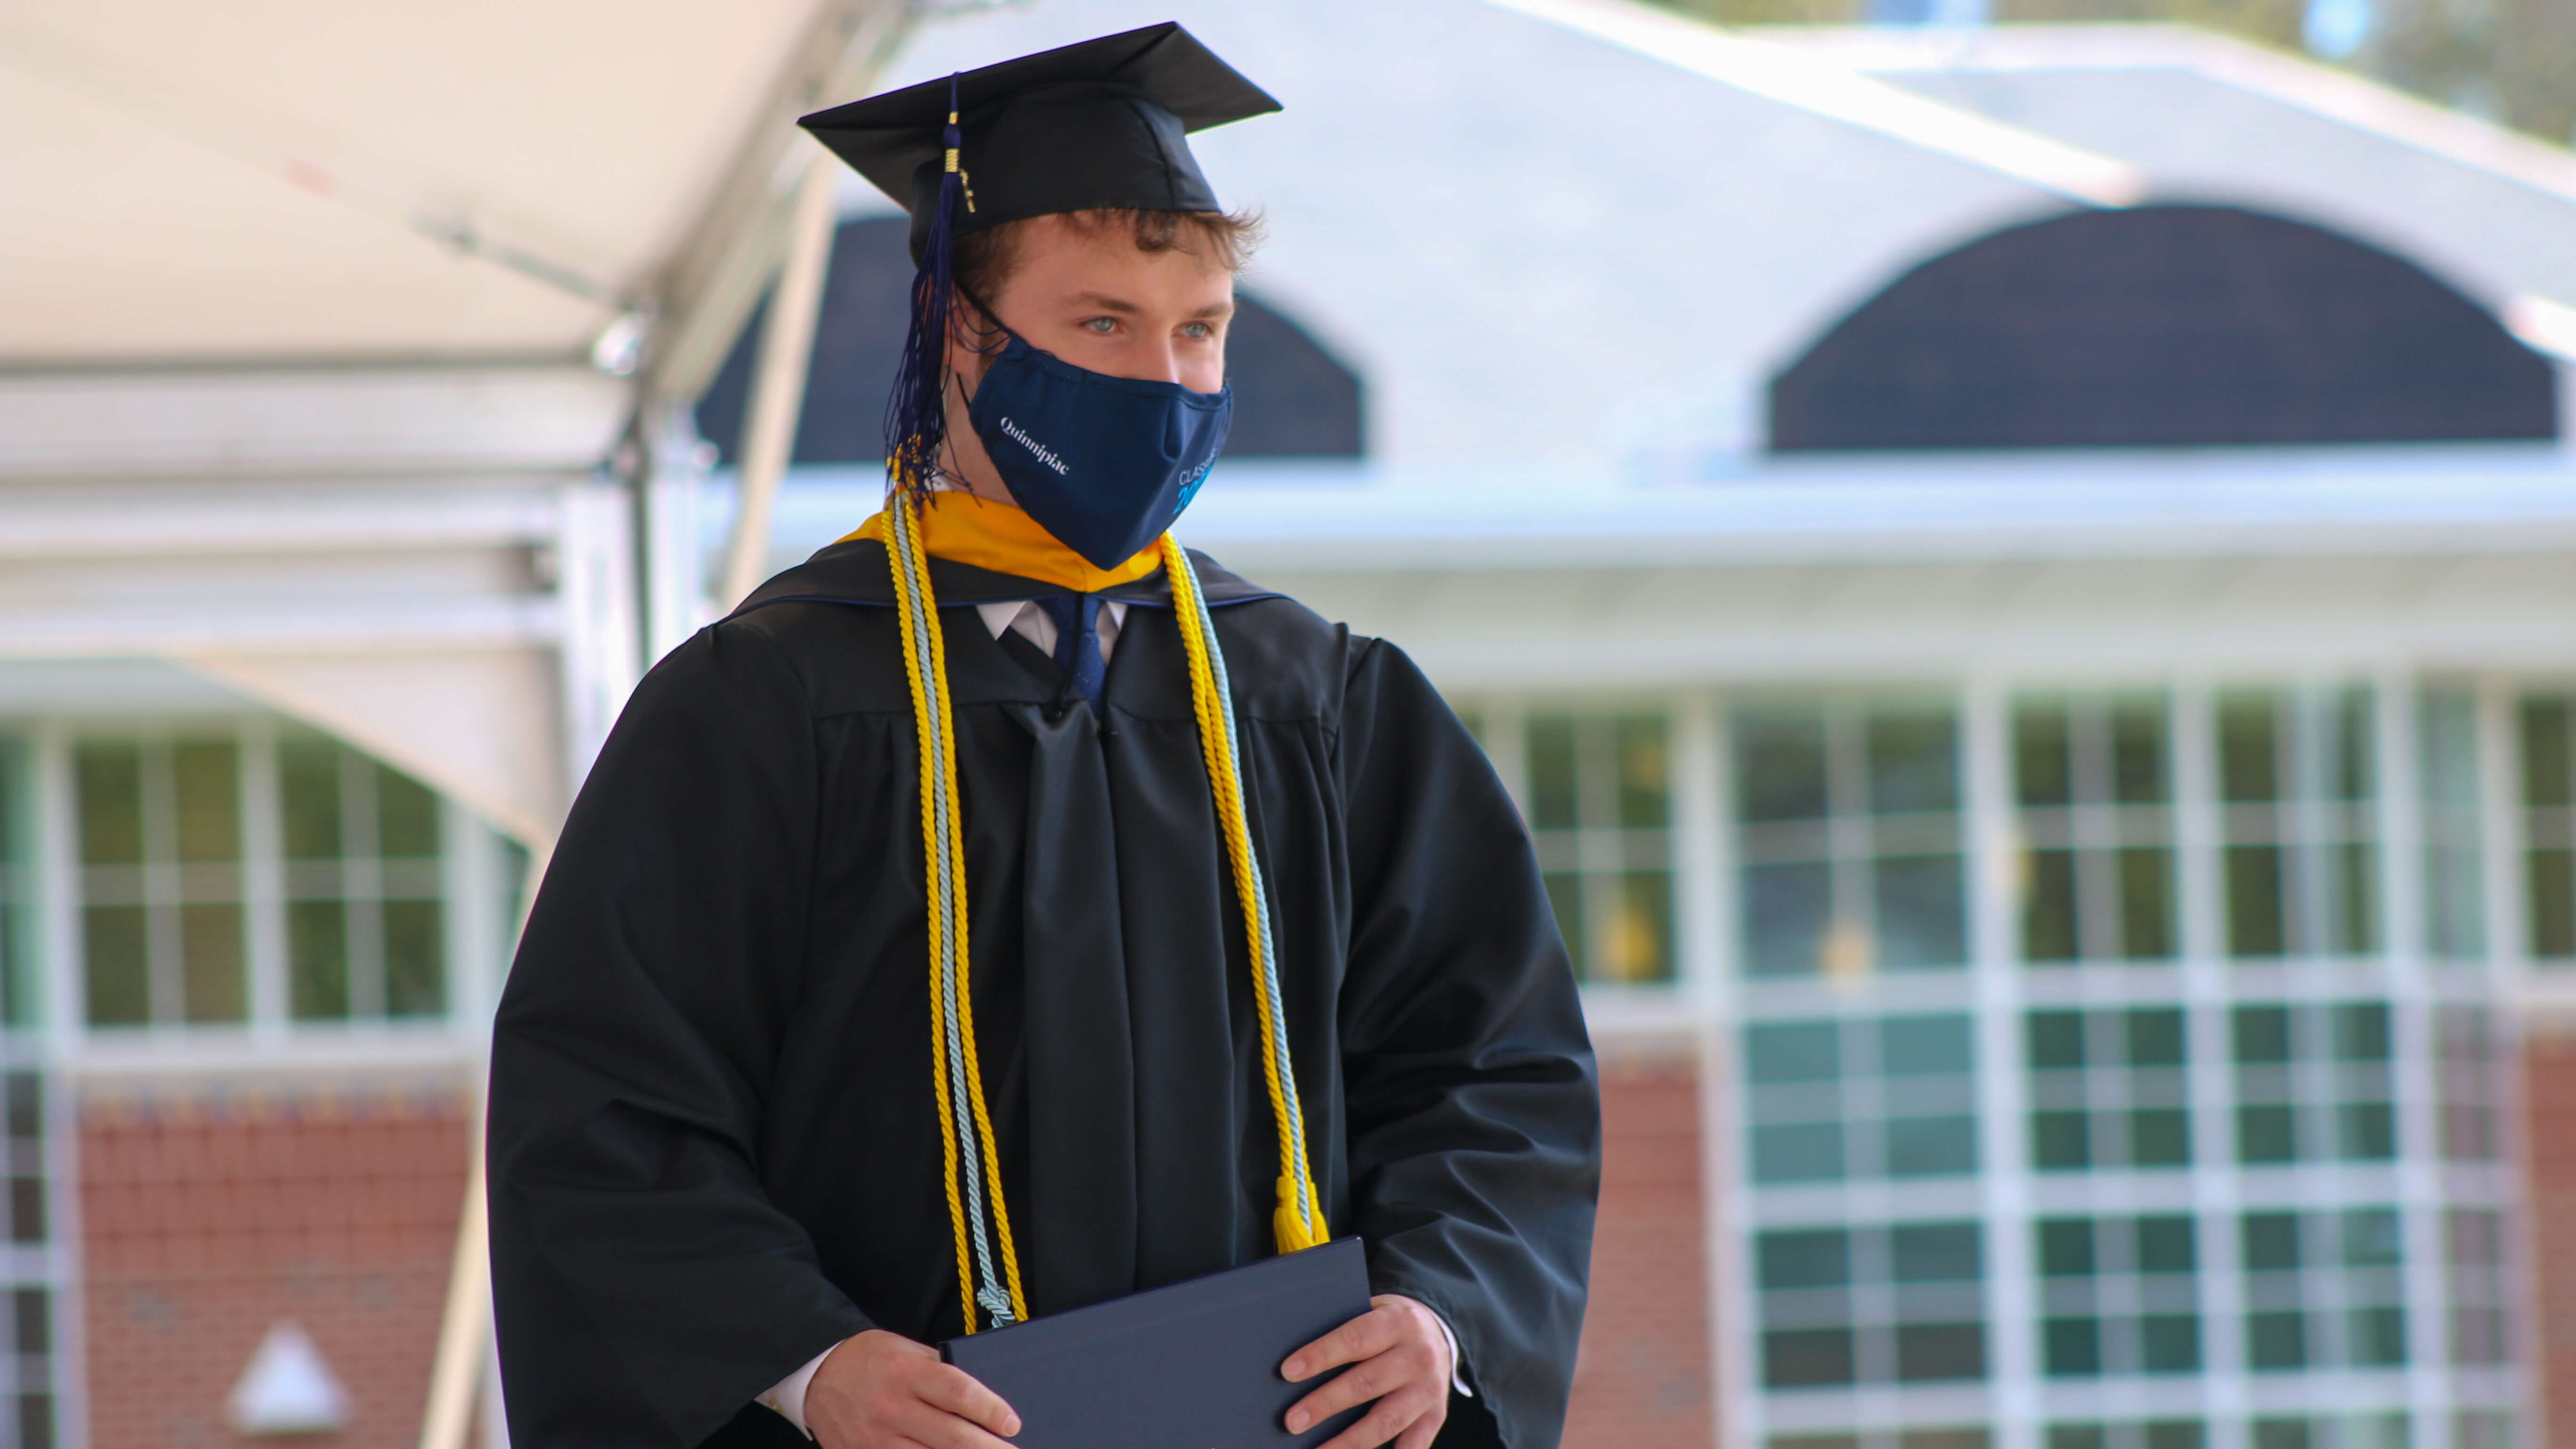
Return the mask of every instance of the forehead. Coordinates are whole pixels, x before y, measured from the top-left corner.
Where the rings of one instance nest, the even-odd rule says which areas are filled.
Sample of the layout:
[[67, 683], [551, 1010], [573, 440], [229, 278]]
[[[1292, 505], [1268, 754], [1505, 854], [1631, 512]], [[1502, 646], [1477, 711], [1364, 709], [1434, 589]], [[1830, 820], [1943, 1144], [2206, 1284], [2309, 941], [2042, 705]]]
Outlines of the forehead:
[[1139, 293], [1131, 299], [1145, 305], [1157, 301], [1184, 301], [1194, 306], [1210, 297], [1230, 297], [1234, 274], [1214, 256], [1206, 242], [1184, 231], [1175, 246], [1152, 252], [1139, 247], [1129, 224], [1122, 218], [1086, 225], [1052, 214], [1028, 221], [1015, 239], [1010, 280], [1005, 290], [1050, 296], [1090, 292]]

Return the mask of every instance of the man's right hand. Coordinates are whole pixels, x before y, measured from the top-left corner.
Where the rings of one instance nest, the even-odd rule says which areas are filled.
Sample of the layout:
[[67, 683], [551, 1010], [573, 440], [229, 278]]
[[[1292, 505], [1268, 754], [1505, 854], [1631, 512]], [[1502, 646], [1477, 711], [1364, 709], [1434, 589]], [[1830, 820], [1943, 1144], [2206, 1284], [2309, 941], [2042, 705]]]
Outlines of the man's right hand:
[[825, 1359], [808, 1384], [804, 1407], [807, 1427], [823, 1449], [1010, 1449], [1002, 1440], [1020, 1431], [1020, 1419], [1000, 1397], [963, 1371], [943, 1362], [937, 1350], [884, 1330], [868, 1330], [843, 1341]]

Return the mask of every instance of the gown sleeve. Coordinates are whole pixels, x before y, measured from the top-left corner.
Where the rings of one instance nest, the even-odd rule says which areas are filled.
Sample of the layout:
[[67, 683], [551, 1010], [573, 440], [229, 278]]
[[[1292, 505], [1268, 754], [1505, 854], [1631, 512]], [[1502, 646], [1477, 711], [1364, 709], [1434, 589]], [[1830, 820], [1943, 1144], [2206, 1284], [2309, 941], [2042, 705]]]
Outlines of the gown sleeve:
[[759, 1121], [803, 959], [818, 802], [813, 728], [802, 680], [758, 627], [736, 622], [700, 632], [639, 685], [576, 801], [531, 913], [496, 1019], [490, 1092], [488, 1160], [492, 1263], [501, 1364], [512, 1439], [551, 1447], [697, 1445], [816, 1352], [871, 1325], [820, 1270], [808, 1232], [771, 1203], [762, 1186]]
[[1513, 1449], [1552, 1449], [1561, 1435], [1584, 1307], [1600, 1162], [1597, 1076], [1571, 971], [1522, 822], [1481, 750], [1408, 657], [1383, 642], [1366, 644], [1352, 665], [1343, 712], [1342, 766], [1353, 897], [1352, 938], [1340, 1005], [1354, 1226], [1369, 1246], [1373, 1291], [1414, 1296], [1452, 1326], [1472, 1398], [1453, 1396], [1442, 1445], [1501, 1443]]

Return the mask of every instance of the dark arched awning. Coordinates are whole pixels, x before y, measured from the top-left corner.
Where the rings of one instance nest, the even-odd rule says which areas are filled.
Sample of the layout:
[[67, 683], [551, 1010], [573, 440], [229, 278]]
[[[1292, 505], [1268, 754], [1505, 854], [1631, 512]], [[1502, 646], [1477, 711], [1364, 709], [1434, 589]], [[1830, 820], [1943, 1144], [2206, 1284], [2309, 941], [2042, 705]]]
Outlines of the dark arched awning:
[[[797, 463], [874, 463], [882, 458], [882, 416], [906, 328], [913, 270], [903, 218], [881, 217], [844, 222], [835, 237], [794, 453]], [[1235, 417], [1225, 457], [1357, 457], [1362, 451], [1362, 387], [1357, 376], [1286, 317], [1240, 290], [1228, 342], [1228, 376], [1236, 396]], [[740, 437], [752, 360], [765, 313], [756, 311], [696, 410], [699, 429], [731, 466]]]
[[2512, 338], [2489, 313], [2409, 260], [2319, 227], [2246, 210], [2207, 205], [2082, 212], [1998, 232], [1918, 266], [1848, 315], [1771, 384], [1771, 446], [1776, 450], [2112, 447], [2550, 438], [2558, 434], [2555, 380], [2549, 362]]

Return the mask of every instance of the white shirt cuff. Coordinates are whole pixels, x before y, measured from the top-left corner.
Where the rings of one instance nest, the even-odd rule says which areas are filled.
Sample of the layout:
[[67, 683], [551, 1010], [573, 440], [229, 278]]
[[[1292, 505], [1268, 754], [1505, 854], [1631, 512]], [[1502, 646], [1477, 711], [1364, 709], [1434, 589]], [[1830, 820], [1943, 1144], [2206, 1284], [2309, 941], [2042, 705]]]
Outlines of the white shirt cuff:
[[1442, 1333], [1449, 1352], [1449, 1362], [1452, 1370], [1450, 1381], [1452, 1390], [1464, 1397], [1473, 1397], [1472, 1391], [1466, 1384], [1463, 1377], [1463, 1365], [1457, 1340], [1454, 1333], [1442, 1315], [1436, 1310], [1429, 1310]]
[[818, 1354], [758, 1398], [756, 1402], [782, 1415], [802, 1434], [810, 1440], [813, 1436], [805, 1417], [805, 1397], [811, 1380], [824, 1362], [840, 1344], [836, 1343]]

